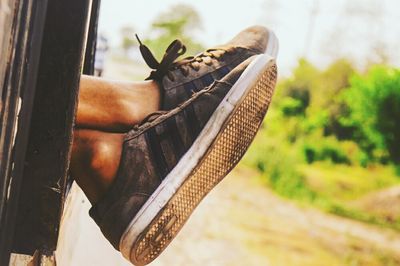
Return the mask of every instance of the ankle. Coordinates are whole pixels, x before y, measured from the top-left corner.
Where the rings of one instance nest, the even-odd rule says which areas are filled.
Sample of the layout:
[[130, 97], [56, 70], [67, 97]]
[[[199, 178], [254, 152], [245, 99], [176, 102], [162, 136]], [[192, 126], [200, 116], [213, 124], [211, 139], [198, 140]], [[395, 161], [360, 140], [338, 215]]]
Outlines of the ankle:
[[130, 97], [125, 98], [121, 99], [123, 105], [130, 123], [132, 125], [140, 123], [142, 120], [150, 114], [159, 110], [160, 110], [161, 95], [161, 91], [159, 86], [157, 82], [153, 81], [146, 81], [138, 83], [132, 83], [129, 90], [130, 92]]

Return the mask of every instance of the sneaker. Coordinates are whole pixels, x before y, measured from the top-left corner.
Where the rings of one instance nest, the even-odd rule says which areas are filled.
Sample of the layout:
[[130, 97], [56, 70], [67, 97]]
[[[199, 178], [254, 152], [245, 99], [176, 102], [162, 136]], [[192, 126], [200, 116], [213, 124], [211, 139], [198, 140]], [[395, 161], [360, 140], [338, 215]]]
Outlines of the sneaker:
[[217, 185], [240, 160], [258, 131], [269, 106], [277, 77], [275, 60], [267, 55], [256, 55], [244, 61], [221, 80], [198, 92], [182, 105], [168, 112], [158, 112], [148, 117], [143, 124], [128, 132], [124, 140], [122, 156], [117, 176], [107, 195], [91, 208], [90, 214], [110, 243], [135, 265], [145, 265], [155, 259], [167, 246], [177, 234], [198, 204], [213, 187]]
[[222, 78], [243, 61], [254, 55], [266, 53], [275, 58], [278, 51], [278, 42], [274, 33], [270, 30], [261, 26], [254, 26], [244, 30], [227, 43], [207, 50], [193, 57], [189, 57], [175, 62], [176, 59], [186, 51], [185, 46], [178, 40], [173, 41], [166, 50], [165, 54], [160, 62], [157, 61], [149, 49], [138, 40], [140, 44], [140, 50], [145, 61], [149, 67], [153, 69], [147, 80], [156, 80], [160, 86], [162, 94], [161, 107], [162, 110], [171, 110], [187, 100], [195, 93], [212, 84], [214, 81]]

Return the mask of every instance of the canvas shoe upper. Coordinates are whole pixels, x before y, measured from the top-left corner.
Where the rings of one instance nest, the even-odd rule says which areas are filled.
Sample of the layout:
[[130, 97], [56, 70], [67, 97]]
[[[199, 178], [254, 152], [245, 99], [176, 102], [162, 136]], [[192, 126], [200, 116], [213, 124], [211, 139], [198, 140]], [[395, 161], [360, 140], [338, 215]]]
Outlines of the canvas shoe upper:
[[246, 29], [237, 34], [233, 39], [226, 43], [207, 50], [195, 56], [185, 58], [181, 60], [175, 60], [187, 50], [180, 40], [173, 41], [169, 46], [160, 62], [156, 60], [148, 48], [140, 42], [140, 49], [144, 59], [148, 66], [153, 69], [150, 75], [147, 79], [156, 81], [160, 84], [162, 95], [161, 110], [171, 110], [187, 100], [195, 93], [200, 91], [214, 82], [222, 78], [243, 61], [252, 56], [258, 54], [268, 53], [275, 58], [278, 50], [277, 38], [272, 31], [262, 26], [254, 26]]

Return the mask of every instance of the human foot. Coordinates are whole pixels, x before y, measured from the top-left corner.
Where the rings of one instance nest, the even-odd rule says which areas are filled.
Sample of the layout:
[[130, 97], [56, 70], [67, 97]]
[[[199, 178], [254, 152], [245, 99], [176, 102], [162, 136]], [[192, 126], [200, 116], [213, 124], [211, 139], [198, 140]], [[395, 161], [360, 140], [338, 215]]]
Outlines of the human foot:
[[125, 138], [118, 174], [106, 196], [94, 205], [90, 211], [92, 217], [100, 227], [103, 233], [116, 249], [120, 250], [125, 257], [136, 265], [143, 265], [149, 263], [161, 253], [176, 235], [200, 201], [239, 161], [247, 149], [255, 135], [268, 108], [276, 80], [276, 68], [274, 60], [269, 55], [259, 55], [248, 59], [239, 65], [220, 81], [197, 93], [193, 97], [178, 108], [166, 113], [153, 115], [142, 125], [128, 133]]

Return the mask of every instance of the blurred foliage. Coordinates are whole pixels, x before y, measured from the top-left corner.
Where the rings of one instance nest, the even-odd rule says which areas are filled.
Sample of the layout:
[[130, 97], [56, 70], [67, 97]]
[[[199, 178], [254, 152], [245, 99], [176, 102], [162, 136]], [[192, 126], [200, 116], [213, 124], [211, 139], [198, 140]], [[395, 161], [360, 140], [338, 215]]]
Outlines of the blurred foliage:
[[133, 27], [129, 26], [125, 26], [121, 28], [120, 33], [122, 41], [122, 48], [125, 54], [126, 55], [132, 47], [138, 46], [137, 41], [134, 36], [135, 36], [135, 30]]
[[183, 4], [178, 4], [173, 6], [168, 10], [161, 14], [153, 21], [148, 35], [144, 41], [147, 46], [152, 50], [157, 58], [161, 59], [167, 47], [173, 40], [178, 39], [183, 42], [187, 49], [187, 54], [196, 54], [205, 49], [199, 42], [195, 41], [192, 35], [194, 31], [201, 29], [201, 18], [195, 9], [189, 5]]
[[270, 187], [283, 196], [303, 202], [310, 203], [328, 212], [371, 223], [400, 229], [400, 213], [396, 219], [385, 220], [387, 218], [355, 208], [350, 202], [374, 191], [398, 184], [400, 184], [400, 178], [395, 175], [395, 166], [399, 164], [400, 144], [400, 71], [384, 66], [375, 66], [364, 74], [360, 74], [347, 59], [339, 59], [324, 69], [318, 69], [305, 59], [301, 59], [290, 77], [280, 80], [265, 123], [243, 161], [244, 164], [256, 169], [266, 178]]
[[293, 75], [279, 83], [272, 107], [277, 112], [276, 119], [270, 123], [285, 125], [286, 141], [293, 144], [299, 144], [307, 164], [317, 161], [329, 161], [333, 163], [358, 164], [365, 166], [371, 163], [400, 164], [400, 125], [399, 121], [400, 113], [400, 71], [384, 66], [376, 66], [372, 68], [365, 74], [358, 74], [349, 61], [342, 59], [335, 62], [323, 70], [319, 70], [306, 60], [301, 59], [297, 68], [293, 70]]
[[385, 163], [390, 162], [400, 164], [400, 79], [400, 71], [383, 66], [375, 66], [365, 75], [355, 75], [351, 80], [351, 86], [343, 95], [344, 101], [348, 108], [348, 113], [340, 119], [341, 124], [347, 127], [354, 129], [352, 136], [360, 146], [367, 154], [370, 161], [377, 161]]

